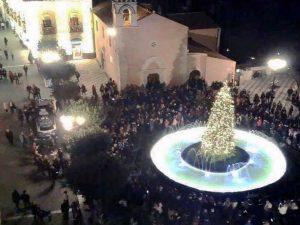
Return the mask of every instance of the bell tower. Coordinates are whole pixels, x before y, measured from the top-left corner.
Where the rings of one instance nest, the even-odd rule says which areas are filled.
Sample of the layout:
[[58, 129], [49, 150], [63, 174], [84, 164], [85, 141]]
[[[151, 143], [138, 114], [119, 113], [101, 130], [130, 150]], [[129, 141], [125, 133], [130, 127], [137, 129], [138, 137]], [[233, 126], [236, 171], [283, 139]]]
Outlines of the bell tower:
[[132, 27], [137, 26], [137, 0], [112, 0], [112, 6], [113, 22], [115, 27]]

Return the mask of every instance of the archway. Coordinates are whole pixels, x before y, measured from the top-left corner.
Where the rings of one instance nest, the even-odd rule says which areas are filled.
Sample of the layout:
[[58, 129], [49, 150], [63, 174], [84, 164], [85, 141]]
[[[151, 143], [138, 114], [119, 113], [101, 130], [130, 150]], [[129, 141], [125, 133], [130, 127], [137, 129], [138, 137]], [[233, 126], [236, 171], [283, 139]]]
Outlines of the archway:
[[[141, 71], [141, 82], [139, 83], [146, 85], [148, 82], [149, 75], [151, 75], [151, 80], [154, 80], [158, 78], [159, 81], [159, 82], [163, 83], [164, 82], [168, 82], [166, 81], [165, 72], [165, 68], [163, 60], [157, 57], [150, 57], [152, 58], [148, 58], [143, 65]], [[156, 74], [158, 74], [157, 75], [153, 75]], [[158, 75], [158, 77], [156, 76]]]
[[147, 83], [146, 87], [149, 89], [155, 89], [160, 87], [160, 77], [158, 73], [152, 73], [148, 75], [147, 78]]
[[195, 69], [196, 70], [191, 71], [189, 75], [188, 83], [189, 87], [194, 88], [200, 90], [204, 90], [206, 88], [206, 84], [204, 79], [202, 78], [201, 73], [199, 70]]

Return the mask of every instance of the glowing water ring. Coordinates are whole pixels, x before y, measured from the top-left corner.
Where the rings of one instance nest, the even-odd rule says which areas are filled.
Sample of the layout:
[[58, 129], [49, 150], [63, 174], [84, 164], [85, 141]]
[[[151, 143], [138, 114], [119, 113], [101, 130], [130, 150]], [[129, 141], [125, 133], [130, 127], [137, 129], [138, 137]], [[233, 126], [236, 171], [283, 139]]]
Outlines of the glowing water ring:
[[248, 153], [250, 158], [246, 165], [234, 171], [219, 173], [208, 172], [192, 166], [182, 159], [182, 151], [191, 145], [199, 142], [205, 129], [204, 127], [196, 127], [169, 134], [160, 139], [153, 147], [151, 151], [151, 158], [155, 166], [165, 175], [174, 181], [179, 183], [202, 191], [219, 192], [240, 192], [260, 188], [273, 183], [280, 179], [285, 174], [286, 168], [286, 160], [280, 149], [273, 143], [266, 139], [249, 132], [239, 130], [235, 130], [235, 142], [238, 147], [244, 150]]

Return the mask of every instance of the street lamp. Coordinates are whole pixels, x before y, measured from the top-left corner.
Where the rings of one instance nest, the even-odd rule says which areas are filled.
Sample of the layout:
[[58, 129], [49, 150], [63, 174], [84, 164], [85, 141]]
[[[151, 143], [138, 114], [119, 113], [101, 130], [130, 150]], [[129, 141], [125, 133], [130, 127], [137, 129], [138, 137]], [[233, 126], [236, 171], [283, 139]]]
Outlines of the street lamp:
[[47, 63], [52, 63], [60, 60], [61, 58], [58, 52], [54, 51], [45, 51], [41, 53], [40, 52], [40, 57], [42, 61], [42, 62]]
[[[275, 72], [286, 67], [287, 65], [287, 64], [286, 60], [278, 58], [273, 58], [275, 59], [270, 59], [267, 63], [268, 67], [273, 71]], [[272, 89], [272, 93], [273, 93], [275, 85], [275, 73], [273, 77]]]
[[63, 127], [66, 131], [70, 131], [75, 127], [81, 126], [85, 124], [86, 120], [84, 117], [80, 116], [68, 116], [62, 115], [60, 118], [60, 122], [61, 122]]
[[115, 28], [111, 27], [109, 28], [107, 28], [107, 34], [112, 37], [116, 36], [117, 32]]

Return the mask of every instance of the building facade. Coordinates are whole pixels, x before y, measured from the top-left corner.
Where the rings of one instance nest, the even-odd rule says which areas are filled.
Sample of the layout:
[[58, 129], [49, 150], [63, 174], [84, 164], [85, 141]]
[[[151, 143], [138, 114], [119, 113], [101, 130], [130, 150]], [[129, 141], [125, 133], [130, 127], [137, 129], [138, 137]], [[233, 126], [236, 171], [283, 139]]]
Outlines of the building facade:
[[131, 84], [139, 85], [146, 84], [149, 80], [156, 79], [167, 84], [173, 85], [180, 84], [186, 81], [192, 71], [198, 70], [208, 83], [217, 80], [221, 81], [230, 80], [235, 71], [235, 62], [219, 54], [218, 51], [220, 32], [219, 28], [207, 29], [193, 28], [170, 17], [168, 18], [159, 15], [153, 11], [137, 4], [137, 0], [114, 0], [102, 3], [94, 8], [94, 17], [95, 53], [100, 65], [110, 77], [114, 79], [121, 89]]
[[89, 58], [94, 57], [94, 47], [92, 21], [92, 0], [54, 0], [50, 1], [36, 0], [0, 0], [0, 6], [2, 15], [19, 37], [23, 44], [30, 49], [36, 58], [38, 55], [38, 43], [42, 40], [56, 41], [59, 48], [64, 50], [69, 59]]

